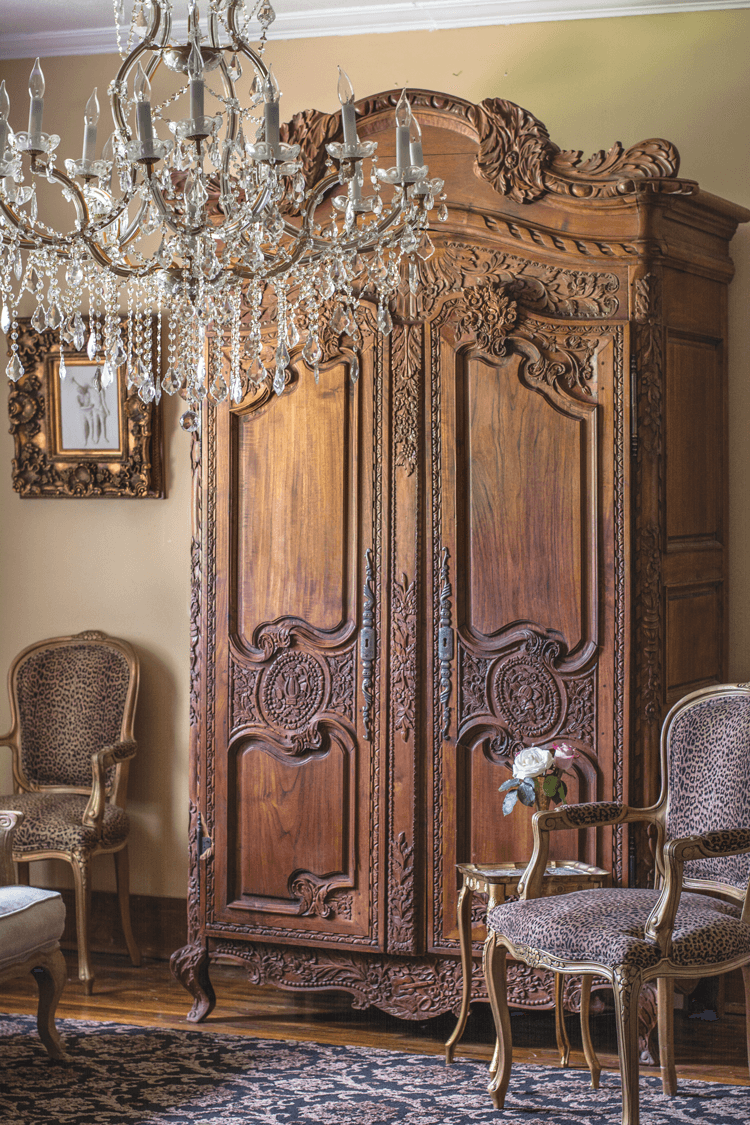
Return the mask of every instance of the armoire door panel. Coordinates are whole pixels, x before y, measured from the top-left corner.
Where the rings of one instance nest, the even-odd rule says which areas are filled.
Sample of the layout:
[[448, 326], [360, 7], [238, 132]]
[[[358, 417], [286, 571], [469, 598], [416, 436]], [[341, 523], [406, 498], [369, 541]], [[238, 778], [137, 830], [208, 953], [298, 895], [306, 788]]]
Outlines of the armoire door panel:
[[233, 414], [226, 428], [231, 455], [222, 461], [215, 494], [224, 506], [216, 546], [227, 582], [217, 590], [217, 622], [213, 758], [216, 785], [208, 797], [207, 831], [221, 860], [212, 879], [206, 924], [216, 938], [241, 928], [254, 937], [339, 942], [371, 947], [380, 941], [378, 865], [372, 842], [378, 840], [377, 806], [369, 792], [377, 792], [378, 748], [371, 743], [376, 721], [362, 716], [366, 656], [373, 712], [379, 707], [380, 653], [363, 649], [360, 633], [367, 618], [376, 636], [380, 625], [376, 580], [366, 581], [368, 566], [378, 568], [373, 513], [377, 458], [373, 419], [376, 372], [373, 351], [362, 356], [360, 379], [352, 384], [347, 352], [329, 354], [321, 365], [319, 386], [301, 362], [283, 393]]
[[596, 591], [581, 584], [582, 558], [592, 553], [591, 503], [596, 483], [589, 478], [594, 438], [591, 413], [583, 416], [576, 404], [568, 415], [535, 389], [528, 388], [519, 377], [520, 357], [510, 355], [504, 362], [492, 365], [482, 358], [460, 358], [457, 370], [457, 430], [465, 439], [459, 445], [456, 498], [460, 622], [474, 638], [495, 636], [516, 621], [528, 621], [556, 630], [573, 650], [585, 639], [591, 639], [592, 609], [596, 602]]
[[[450, 948], [456, 941], [457, 863], [528, 859], [533, 846], [529, 811], [520, 807], [504, 818], [499, 786], [511, 776], [509, 766], [521, 746], [567, 741], [579, 752], [575, 773], [569, 779], [570, 801], [610, 799], [621, 790], [624, 710], [624, 592], [613, 576], [625, 570], [625, 497], [623, 484], [625, 437], [623, 332], [595, 325], [564, 330], [536, 321], [507, 342], [502, 355], [481, 354], [451, 333], [450, 320], [435, 339], [440, 420], [433, 425], [433, 488], [440, 490], [439, 521], [433, 522], [433, 620], [455, 627], [455, 656], [449, 661], [433, 660], [433, 699], [452, 701], [451, 720], [433, 754], [436, 774], [431, 950]], [[591, 833], [563, 834], [552, 842], [552, 858], [599, 863], [611, 860], [608, 845]], [[450, 560], [450, 606], [444, 607], [445, 569], [437, 570], [438, 557]], [[610, 721], [613, 705], [618, 711], [617, 725]]]
[[233, 777], [230, 782], [233, 811], [229, 840], [229, 853], [236, 858], [229, 890], [230, 908], [245, 904], [255, 909], [276, 909], [297, 914], [298, 899], [292, 892], [295, 874], [304, 871], [321, 878], [339, 875], [352, 881], [355, 813], [351, 806], [353, 793], [351, 749], [347, 750], [337, 739], [331, 741], [326, 753], [297, 758], [255, 737], [233, 751]]
[[356, 440], [347, 392], [348, 366], [341, 362], [321, 370], [319, 387], [304, 369], [288, 390], [259, 413], [240, 420], [237, 447], [237, 551], [234, 571], [236, 627], [239, 638], [250, 646], [257, 627], [287, 617], [297, 617], [319, 632], [333, 632], [354, 615], [349, 569], [349, 552], [356, 519], [357, 497], [352, 458]]

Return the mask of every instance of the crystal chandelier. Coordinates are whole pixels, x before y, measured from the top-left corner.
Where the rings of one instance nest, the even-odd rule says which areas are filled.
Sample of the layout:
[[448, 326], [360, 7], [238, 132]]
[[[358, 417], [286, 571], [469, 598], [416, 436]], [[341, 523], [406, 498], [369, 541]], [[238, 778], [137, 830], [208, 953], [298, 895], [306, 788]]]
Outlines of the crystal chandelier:
[[[122, 364], [143, 402], [159, 401], [163, 390], [187, 401], [180, 425], [188, 431], [198, 429], [202, 402], [240, 401], [266, 384], [280, 395], [289, 377], [290, 351], [303, 341], [301, 356], [317, 381], [323, 329], [348, 337], [352, 351], [351, 376], [356, 380], [362, 327], [359, 302], [365, 297], [377, 304], [377, 330], [390, 332], [389, 304], [402, 286], [416, 292], [419, 282], [418, 258], [430, 257], [429, 214], [438, 203], [437, 218], [447, 219], [442, 181], [429, 178], [423, 159], [420, 129], [404, 94], [396, 107], [396, 164], [389, 168], [378, 167], [375, 142], [359, 140], [352, 84], [341, 69], [339, 79], [343, 141], [327, 145], [326, 175], [314, 184], [306, 184], [298, 146], [280, 140], [278, 84], [263, 58], [266, 34], [275, 16], [269, 0], [209, 0], [204, 32], [195, 0], [189, 4], [187, 44], [172, 42], [172, 0], [135, 0], [129, 26], [123, 25], [125, 0], [113, 0], [122, 65], [109, 87], [114, 128], [97, 159], [98, 97], [95, 89], [85, 108], [82, 159], [65, 161], [65, 172], [55, 163], [59, 137], [43, 132], [44, 80], [38, 58], [30, 75], [29, 130], [15, 133], [9, 128], [9, 98], [0, 83], [0, 323], [10, 342], [7, 375], [16, 382], [24, 373], [17, 342], [19, 305], [25, 293], [34, 300], [33, 329], [60, 332], [60, 378], [65, 378], [64, 345], [85, 349], [106, 387]], [[74, 228], [63, 233], [42, 222], [36, 188], [41, 177], [57, 187], [74, 210]], [[241, 107], [235, 86], [248, 62], [254, 75], [248, 105]], [[257, 18], [262, 28], [258, 50], [248, 44], [250, 22]], [[155, 103], [152, 85], [158, 76], [167, 82], [165, 97]], [[208, 342], [215, 356], [207, 368]], [[152, 348], [155, 316], [157, 347]]]

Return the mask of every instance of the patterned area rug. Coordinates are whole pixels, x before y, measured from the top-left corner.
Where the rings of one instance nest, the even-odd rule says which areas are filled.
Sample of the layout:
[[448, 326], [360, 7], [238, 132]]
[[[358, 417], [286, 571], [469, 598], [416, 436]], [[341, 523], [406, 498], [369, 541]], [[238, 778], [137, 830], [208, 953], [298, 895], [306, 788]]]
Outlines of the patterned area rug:
[[[376, 1049], [266, 1040], [191, 1031], [172, 1031], [87, 1021], [57, 1020], [72, 1063], [50, 1063], [36, 1035], [33, 1017], [0, 1016], [0, 1120], [5, 1125], [279, 1125], [467, 1125], [478, 1122], [515, 1125], [619, 1125], [621, 1116], [619, 1076], [603, 1073], [601, 1090], [591, 1091], [587, 1072], [515, 1065], [504, 1114], [497, 1114], [486, 1092], [487, 1064], [459, 1060], [447, 1069], [441, 1056], [415, 1055]], [[641, 1125], [732, 1125], [750, 1120], [750, 1088], [680, 1080], [678, 1098], [663, 1098], [658, 1078], [641, 1078]]]

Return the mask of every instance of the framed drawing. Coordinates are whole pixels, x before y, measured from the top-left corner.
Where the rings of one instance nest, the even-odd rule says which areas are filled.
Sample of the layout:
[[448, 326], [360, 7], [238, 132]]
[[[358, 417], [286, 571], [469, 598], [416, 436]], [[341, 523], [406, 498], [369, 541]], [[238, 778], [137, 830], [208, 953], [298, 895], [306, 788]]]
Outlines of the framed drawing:
[[86, 498], [90, 497], [163, 498], [164, 494], [161, 409], [157, 403], [143, 404], [134, 387], [128, 388], [125, 366], [118, 369], [116, 380], [104, 386], [100, 366], [72, 347], [64, 347], [65, 377], [60, 379], [59, 334], [48, 329], [39, 335], [27, 320], [19, 320], [18, 352], [26, 374], [9, 392], [9, 416], [16, 449], [12, 467], [13, 487], [23, 498], [44, 497]]

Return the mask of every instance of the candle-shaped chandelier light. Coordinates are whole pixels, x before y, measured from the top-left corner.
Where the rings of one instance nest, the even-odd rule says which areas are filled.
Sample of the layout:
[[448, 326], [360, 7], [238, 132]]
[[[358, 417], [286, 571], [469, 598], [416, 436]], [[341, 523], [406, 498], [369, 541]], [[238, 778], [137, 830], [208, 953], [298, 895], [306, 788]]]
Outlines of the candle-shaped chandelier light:
[[[99, 363], [104, 386], [125, 363], [129, 382], [146, 403], [179, 391], [188, 404], [180, 422], [188, 431], [198, 426], [201, 403], [231, 398], [236, 404], [266, 381], [280, 395], [289, 376], [290, 350], [302, 342], [302, 357], [317, 379], [324, 324], [349, 338], [352, 377], [356, 379], [360, 300], [365, 294], [377, 301], [379, 330], [390, 331], [389, 304], [402, 284], [415, 292], [419, 282], [417, 259], [432, 255], [428, 217], [444, 187], [423, 164], [420, 129], [403, 94], [396, 110], [397, 159], [394, 168], [377, 168], [376, 143], [358, 138], [353, 88], [345, 72], [338, 72], [344, 141], [327, 145], [327, 174], [316, 184], [306, 184], [297, 146], [280, 140], [280, 90], [262, 56], [265, 36], [275, 14], [266, 0], [209, 0], [204, 34], [196, 2], [188, 4], [188, 43], [172, 41], [172, 0], [134, 0], [129, 29], [122, 25], [124, 0], [114, 0], [118, 40], [127, 32], [122, 64], [109, 89], [115, 128], [97, 159], [100, 106], [95, 89], [85, 107], [82, 159], [65, 161], [66, 173], [55, 162], [59, 137], [43, 132], [45, 79], [37, 59], [29, 81], [30, 108], [27, 132], [12, 133], [5, 84], [0, 82], [0, 324], [10, 339], [7, 375], [17, 381], [24, 373], [17, 342], [17, 315], [24, 292], [35, 298], [34, 328], [59, 330], [61, 346], [86, 347], [90, 361]], [[75, 211], [72, 230], [59, 232], [40, 220], [36, 189], [39, 176], [58, 186]], [[236, 86], [246, 60], [254, 73], [249, 106], [240, 106]], [[153, 315], [163, 318], [166, 358], [153, 345]], [[249, 24], [257, 16], [263, 30], [258, 51], [249, 45]], [[270, 348], [260, 320], [270, 304], [275, 331]], [[166, 76], [168, 89], [155, 102], [154, 81]], [[322, 205], [338, 184], [342, 188], [321, 220]], [[373, 159], [366, 178], [364, 162]]]

